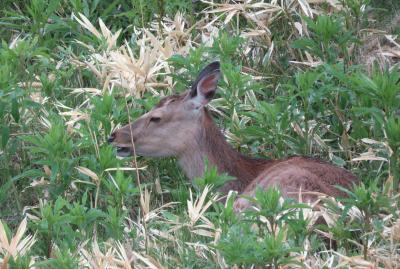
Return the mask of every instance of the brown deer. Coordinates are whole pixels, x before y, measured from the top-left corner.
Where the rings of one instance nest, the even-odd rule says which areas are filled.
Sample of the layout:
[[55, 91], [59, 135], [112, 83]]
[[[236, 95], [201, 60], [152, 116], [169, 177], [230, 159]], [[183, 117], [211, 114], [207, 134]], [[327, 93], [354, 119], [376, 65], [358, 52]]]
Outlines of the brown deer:
[[[215, 94], [218, 81], [221, 75], [219, 62], [213, 62], [203, 69], [189, 91], [179, 95], [174, 95], [163, 98], [151, 111], [138, 118], [133, 124], [125, 126], [113, 132], [108, 141], [117, 147], [117, 155], [122, 156], [127, 156], [133, 153], [144, 156], [157, 157], [175, 156], [188, 177], [191, 179], [202, 176], [204, 169], [204, 159], [208, 159], [210, 165], [215, 166], [220, 173], [224, 172], [236, 178], [236, 179], [225, 184], [219, 191], [226, 194], [231, 190], [250, 196], [254, 195], [256, 187], [266, 188], [274, 186], [280, 190], [283, 197], [288, 197], [299, 199], [312, 201], [316, 199], [320, 193], [335, 197], [345, 195], [334, 186], [339, 185], [348, 189], [359, 180], [351, 172], [318, 159], [298, 156], [277, 160], [256, 159], [245, 156], [233, 149], [226, 141], [223, 134], [214, 123], [206, 107]], [[238, 198], [234, 205], [236, 211], [241, 211], [251, 205], [245, 198]]]

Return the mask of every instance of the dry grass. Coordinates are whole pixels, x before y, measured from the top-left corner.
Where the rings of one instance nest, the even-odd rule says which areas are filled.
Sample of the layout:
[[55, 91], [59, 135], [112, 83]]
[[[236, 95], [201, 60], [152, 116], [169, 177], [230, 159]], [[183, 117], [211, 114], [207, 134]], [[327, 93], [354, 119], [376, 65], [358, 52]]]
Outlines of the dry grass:
[[[79, 14], [79, 18], [74, 16], [77, 21], [92, 34], [100, 40], [105, 40], [107, 47], [104, 49], [96, 49], [79, 41], [78, 43], [90, 49], [93, 53], [89, 60], [82, 61], [75, 58], [75, 63], [80, 66], [84, 66], [92, 71], [104, 85], [102, 90], [112, 90], [114, 86], [119, 86], [128, 90], [127, 94], [140, 97], [144, 91], [149, 91], [155, 94], [159, 94], [157, 89], [172, 89], [172, 79], [167, 77], [160, 79], [161, 75], [171, 72], [171, 68], [166, 60], [174, 54], [186, 55], [192, 44], [190, 38], [189, 33], [190, 29], [186, 29], [183, 16], [178, 12], [173, 20], [167, 19], [161, 24], [163, 28], [161, 30], [158, 23], [154, 23], [152, 29], [136, 29], [135, 33], [137, 37], [136, 45], [133, 49], [126, 41], [124, 45], [117, 47], [116, 41], [121, 31], [114, 34], [105, 26], [103, 22], [99, 18], [99, 24], [101, 29], [101, 33], [90, 23], [84, 15]], [[102, 91], [96, 91], [99, 95]]]
[[[9, 241], [7, 235], [6, 230], [2, 222], [0, 220], [0, 252], [3, 256], [0, 260], [0, 268], [4, 269], [8, 268], [9, 260], [11, 256], [15, 261], [19, 256], [23, 256], [27, 254], [31, 247], [35, 244], [36, 240], [35, 235], [29, 235], [23, 238], [24, 233], [26, 232], [27, 226], [27, 220], [25, 217], [20, 224], [14, 236]], [[31, 259], [33, 262], [33, 257]]]
[[[173, 70], [167, 61], [173, 54], [186, 55], [191, 47], [195, 47], [200, 43], [210, 46], [219, 29], [225, 27], [229, 27], [242, 17], [253, 26], [246, 29], [236, 29], [247, 41], [243, 50], [247, 56], [258, 55], [258, 50], [253, 48], [252, 43], [260, 43], [267, 47], [266, 60], [272, 59], [274, 52], [274, 43], [271, 37], [270, 25], [291, 13], [312, 17], [321, 12], [319, 4], [326, 2], [330, 5], [332, 13], [342, 8], [337, 0], [301, 0], [279, 1], [274, 0], [270, 2], [246, 0], [221, 3], [201, 1], [209, 6], [203, 11], [205, 19], [188, 28], [184, 15], [177, 12], [174, 18], [163, 18], [162, 23], [154, 22], [150, 29], [135, 29], [137, 39], [135, 44], [130, 44], [126, 41], [120, 46], [117, 41], [121, 32], [112, 33], [100, 18], [97, 29], [83, 14], [73, 15], [74, 19], [92, 35], [99, 40], [100, 46], [96, 48], [79, 40], [75, 41], [90, 51], [90, 55], [86, 60], [76, 57], [72, 60], [76, 66], [90, 70], [102, 83], [102, 88], [78, 88], [71, 90], [74, 95], [85, 93], [91, 95], [101, 95], [106, 91], [112, 91], [116, 86], [126, 89], [125, 97], [132, 95], [139, 99], [146, 90], [157, 95], [170, 91], [174, 86], [171, 78], [165, 75], [180, 70]], [[140, 206], [143, 214], [135, 219], [126, 218], [125, 227], [126, 232], [134, 230], [139, 240], [134, 252], [131, 248], [133, 242], [106, 242], [100, 243], [96, 240], [79, 247], [79, 259], [81, 268], [163, 268], [160, 258], [149, 254], [148, 248], [156, 248], [161, 245], [175, 250], [178, 254], [183, 253], [188, 249], [193, 249], [198, 257], [202, 259], [212, 258], [218, 268], [228, 268], [221, 254], [212, 247], [218, 243], [221, 232], [207, 216], [210, 206], [219, 199], [207, 186], [197, 198], [189, 189], [190, 197], [187, 201], [184, 218], [168, 219], [164, 213], [172, 211], [177, 203], [169, 203], [153, 208], [151, 191], [146, 188], [140, 194]], [[385, 238], [384, 245], [370, 241], [370, 256], [368, 262], [359, 256], [347, 256], [342, 253], [334, 251], [311, 252], [310, 242], [306, 241], [304, 251], [290, 254], [308, 268], [400, 268], [400, 220], [391, 215], [383, 216], [384, 226], [380, 237]], [[361, 60], [370, 70], [377, 62], [381, 68], [394, 65], [400, 57], [400, 45], [397, 38], [384, 32], [365, 30], [365, 39], [373, 40], [361, 50]], [[7, 268], [10, 257], [17, 258], [27, 254], [36, 241], [35, 236], [29, 235], [23, 238], [27, 222], [24, 218], [13, 238], [8, 240], [5, 227], [0, 221], [0, 269]], [[76, 108], [70, 108], [58, 103], [57, 107], [62, 117], [68, 117], [66, 124], [70, 133], [79, 131], [79, 120], [89, 120], [89, 115]], [[322, 216], [331, 227], [339, 217], [338, 214], [322, 206], [314, 204], [311, 209], [301, 209], [303, 215], [310, 220], [309, 230], [318, 218]], [[391, 151], [384, 142], [363, 140], [365, 144], [379, 145], [352, 159], [352, 161], [389, 161], [385, 158], [378, 157], [376, 151], [380, 150]], [[290, 63], [314, 67], [323, 63], [305, 52], [305, 59], [296, 59], [293, 54]], [[99, 187], [101, 178], [86, 167], [75, 167], [79, 172], [89, 177], [94, 185]], [[297, 36], [308, 36], [308, 30], [304, 23], [296, 22], [290, 25]], [[188, 233], [194, 238], [199, 237], [206, 238], [207, 244], [196, 241], [182, 241], [179, 236]], [[176, 264], [176, 257], [170, 253], [158, 253], [163, 259]], [[170, 229], [147, 228], [151, 223], [164, 223]], [[353, 208], [348, 213], [351, 218], [360, 218], [360, 212]], [[28, 85], [35, 88], [43, 86], [37, 81]], [[47, 99], [40, 96], [31, 96], [43, 103]], [[47, 127], [51, 126], [47, 119], [43, 118], [42, 124]], [[47, 183], [43, 178], [33, 184], [39, 185]], [[123, 170], [146, 169], [142, 168], [118, 168]], [[300, 134], [303, 130], [298, 126], [293, 126]], [[197, 36], [191, 35], [192, 29], [196, 29]], [[295, 264], [282, 268], [296, 268]], [[320, 233], [331, 239], [331, 234]], [[21, 81], [21, 87], [29, 86]], [[352, 242], [357, 248], [361, 248], [356, 242]], [[117, 168], [111, 168], [105, 172], [118, 169]], [[97, 155], [99, 143], [94, 141], [97, 146]], [[321, 139], [315, 142], [324, 143]]]
[[[106, 90], [110, 91], [116, 86], [126, 89], [128, 95], [141, 96], [145, 90], [157, 95], [164, 90], [173, 89], [172, 80], [167, 76], [162, 76], [173, 71], [166, 60], [174, 54], [184, 55], [199, 42], [210, 46], [220, 27], [225, 27], [241, 17], [245, 18], [253, 27], [239, 32], [248, 39], [245, 52], [249, 54], [258, 54], [251, 49], [252, 42], [262, 42], [268, 46], [267, 58], [271, 58], [274, 51], [274, 43], [271, 39], [270, 25], [285, 16], [287, 12], [312, 17], [321, 12], [318, 5], [326, 1], [308, 1], [304, 0], [260, 2], [250, 1], [218, 3], [202, 1], [209, 6], [203, 12], [207, 18], [188, 29], [183, 15], [179, 13], [172, 19], [165, 18], [161, 24], [155, 21], [150, 29], [136, 29], [137, 40], [133, 47], [126, 42], [120, 47], [116, 43], [120, 30], [114, 34], [99, 20], [100, 32], [81, 14], [73, 17], [94, 36], [106, 43], [105, 47], [96, 48], [78, 41], [77, 42], [92, 51], [91, 57], [84, 61], [75, 58], [75, 63], [92, 71], [103, 84], [103, 89], [75, 89], [73, 93], [86, 93], [99, 95]], [[103, 253], [96, 241], [91, 243], [91, 249], [82, 248], [80, 252], [82, 265], [88, 268], [163, 268], [156, 258], [146, 255], [146, 248], [163, 244], [174, 246], [177, 252], [183, 252], [185, 248], [192, 248], [200, 258], [212, 257], [219, 268], [228, 268], [219, 251], [209, 247], [218, 242], [221, 231], [206, 217], [206, 213], [213, 202], [217, 200], [217, 196], [212, 196], [207, 186], [199, 197], [195, 198], [190, 190], [190, 198], [187, 202], [187, 219], [174, 222], [163, 217], [163, 212], [174, 207], [174, 203], [165, 204], [158, 208], [151, 209], [151, 193], [146, 188], [139, 198], [143, 215], [136, 220], [127, 220], [126, 230], [135, 229], [138, 237], [143, 238], [139, 243], [142, 252], [131, 251], [128, 241], [125, 248], [120, 242], [105, 243]], [[331, 251], [317, 253], [310, 251], [310, 246], [306, 244], [303, 252], [290, 254], [308, 268], [384, 268], [396, 268], [400, 262], [398, 253], [400, 224], [399, 220], [392, 222], [392, 218], [388, 216], [384, 232], [389, 244], [375, 246], [372, 241], [370, 250], [371, 258], [367, 261], [359, 256], [346, 256], [339, 252]], [[399, 57], [400, 46], [394, 37], [377, 33], [386, 39], [385, 46], [381, 46], [379, 39], [373, 47], [374, 53], [367, 53], [369, 58], [364, 62], [368, 66], [372, 66], [372, 62], [378, 62], [382, 66], [393, 63], [393, 59]], [[302, 209], [304, 215], [310, 220], [309, 230], [313, 228], [313, 224], [321, 215], [329, 226], [333, 226], [339, 215], [323, 207], [314, 204], [311, 209]], [[179, 241], [179, 234], [185, 229], [196, 236], [209, 238], [209, 245], [192, 242]], [[305, 52], [306, 60], [293, 59], [290, 63], [315, 67], [322, 63]], [[353, 161], [375, 160], [387, 161], [377, 156], [371, 150], [353, 159]], [[167, 231], [155, 229], [146, 229], [146, 225], [156, 221], [168, 224], [171, 228]], [[292, 23], [293, 30], [300, 36], [308, 36], [308, 30], [305, 24]], [[338, 1], [328, 1], [332, 12], [342, 9]], [[348, 214], [353, 218], [360, 218], [360, 212], [353, 208]], [[176, 259], [169, 253], [163, 253], [163, 259], [172, 261]], [[200, 35], [192, 39], [190, 32], [194, 27]], [[95, 175], [79, 167], [81, 172], [94, 179]], [[333, 235], [321, 233], [331, 239]], [[289, 268], [296, 268], [294, 264]]]
[[363, 29], [360, 31], [363, 35], [362, 46], [359, 53], [360, 57], [359, 58], [360, 63], [361, 63], [367, 67], [367, 71], [371, 74], [374, 68], [377, 67], [381, 70], [384, 70], [389, 67], [392, 68], [396, 68], [398, 66], [398, 62], [400, 58], [400, 43], [397, 41], [399, 37], [388, 34], [391, 28], [392, 28], [399, 24], [400, 20], [400, 15], [398, 14], [393, 17], [390, 23], [388, 23], [384, 29]]
[[[207, 16], [204, 21], [200, 21], [188, 29], [183, 15], [178, 12], [173, 19], [164, 18], [161, 24], [155, 21], [150, 29], [136, 29], [137, 40], [133, 48], [126, 42], [121, 46], [117, 46], [116, 41], [121, 31], [117, 31], [114, 35], [105, 25], [99, 18], [100, 31], [82, 14], [73, 17], [96, 38], [105, 42], [105, 46], [97, 48], [77, 40], [77, 42], [92, 52], [90, 59], [84, 60], [74, 59], [75, 65], [86, 67], [94, 73], [103, 84], [102, 90], [88, 89], [75, 89], [74, 93], [85, 92], [92, 94], [99, 94], [105, 90], [111, 90], [115, 86], [123, 87], [128, 90], [127, 94], [139, 97], [145, 90], [157, 95], [160, 90], [173, 88], [172, 79], [167, 76], [161, 76], [177, 70], [173, 70], [166, 60], [176, 53], [185, 56], [191, 47], [195, 46], [199, 43], [211, 45], [214, 37], [218, 35], [218, 30], [223, 28], [235, 18], [244, 17], [253, 27], [243, 30], [236, 30], [248, 39], [247, 46], [244, 50], [248, 56], [257, 54], [251, 46], [253, 42], [264, 41], [268, 49], [268, 57], [272, 56], [274, 49], [274, 44], [271, 40], [271, 33], [269, 26], [288, 12], [303, 14], [310, 17], [319, 13], [318, 6], [322, 1], [293, 0], [286, 4], [282, 1], [273, 1], [269, 3], [250, 1], [217, 4], [212, 2], [202, 1], [210, 6], [203, 11]], [[304, 25], [295, 22], [292, 26], [301, 34], [308, 32]], [[313, 59], [310, 55], [306, 54], [309, 61], [302, 64], [314, 66], [320, 63]], [[199, 34], [192, 40], [190, 34], [194, 27]], [[334, 7], [339, 9], [339, 4], [333, 1], [328, 2]], [[301, 63], [296, 60], [292, 63]]]

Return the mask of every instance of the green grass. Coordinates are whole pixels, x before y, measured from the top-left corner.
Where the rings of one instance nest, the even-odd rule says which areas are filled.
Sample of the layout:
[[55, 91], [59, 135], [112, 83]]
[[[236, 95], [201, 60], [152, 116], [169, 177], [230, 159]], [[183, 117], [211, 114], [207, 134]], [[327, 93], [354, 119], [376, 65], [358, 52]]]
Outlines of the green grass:
[[[0, 3], [0, 216], [0, 268], [100, 268], [100, 256], [118, 268], [128, 268], [131, 263], [140, 268], [275, 268], [300, 267], [323, 268], [328, 260], [334, 266], [353, 268], [363, 263], [380, 268], [396, 268], [400, 262], [399, 214], [400, 146], [400, 69], [393, 52], [399, 53], [399, 28], [392, 24], [399, 12], [396, 0], [383, 7], [381, 1], [343, 0], [341, 9], [328, 4], [312, 5], [320, 14], [307, 17], [308, 8], [296, 5], [268, 7], [230, 5], [224, 2], [217, 6], [197, 1], [144, 1], [140, 0], [92, 1], [80, 0], [68, 1], [50, 0], [6, 1]], [[283, 201], [278, 190], [258, 191], [253, 203], [261, 210], [247, 212], [240, 216], [233, 214], [234, 195], [224, 204], [217, 201], [215, 188], [208, 189], [207, 183], [218, 184], [228, 179], [210, 167], [203, 179], [197, 179], [194, 189], [173, 159], [137, 158], [138, 173], [132, 159], [116, 159], [114, 148], [105, 142], [113, 130], [151, 109], [163, 95], [185, 91], [204, 64], [219, 58], [224, 79], [220, 82], [217, 97], [211, 103], [216, 122], [223, 129], [233, 147], [248, 155], [267, 158], [282, 158], [292, 155], [307, 155], [321, 158], [350, 170], [364, 182], [349, 192], [348, 199], [323, 199], [320, 211], [289, 200]], [[22, 252], [17, 253], [4, 242], [14, 237], [18, 239]], [[82, 21], [81, 12], [99, 32], [97, 37], [90, 25], [83, 26], [72, 14]], [[254, 12], [268, 8], [267, 17], [254, 16]], [[230, 6], [228, 13], [223, 8], [207, 14], [208, 10]], [[319, 214], [326, 220], [324, 225], [317, 221]], [[101, 30], [99, 18], [109, 30]], [[110, 38], [121, 28], [120, 34]], [[392, 42], [385, 35], [393, 35]]]

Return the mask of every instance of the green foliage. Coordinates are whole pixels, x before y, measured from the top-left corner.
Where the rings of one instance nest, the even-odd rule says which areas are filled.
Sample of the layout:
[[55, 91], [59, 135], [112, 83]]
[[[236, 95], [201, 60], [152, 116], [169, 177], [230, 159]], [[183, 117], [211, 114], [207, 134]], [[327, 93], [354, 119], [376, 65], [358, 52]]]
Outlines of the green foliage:
[[260, 210], [255, 212], [253, 211], [245, 212], [249, 217], [254, 219], [254, 221], [260, 225], [263, 225], [260, 219], [261, 216], [267, 219], [269, 224], [266, 230], [270, 233], [274, 234], [278, 227], [282, 226], [283, 222], [289, 223], [291, 218], [296, 214], [296, 209], [303, 208], [307, 208], [307, 206], [305, 205], [298, 204], [291, 200], [284, 200], [282, 204], [280, 201], [281, 196], [280, 191], [274, 188], [270, 188], [265, 191], [257, 187], [256, 193], [254, 197], [245, 197], [255, 206]]
[[[9, 141], [12, 124], [20, 124], [20, 115], [24, 113], [27, 110], [36, 106], [26, 98], [30, 93], [17, 85], [18, 81], [25, 80], [29, 81], [33, 73], [34, 69], [29, 66], [29, 62], [40, 56], [45, 57], [44, 50], [42, 47], [38, 47], [38, 38], [32, 39], [28, 38], [27, 40], [23, 40], [13, 49], [8, 48], [7, 44], [3, 42], [0, 48], [0, 112], [1, 148], [5, 149], [8, 141]], [[24, 71], [26, 67], [28, 72]]]
[[207, 186], [211, 186], [215, 189], [218, 190], [218, 188], [223, 186], [226, 183], [230, 181], [235, 180], [235, 178], [225, 173], [221, 174], [218, 173], [217, 168], [213, 166], [209, 168], [209, 164], [207, 159], [205, 162], [204, 175], [201, 177], [194, 178], [193, 182], [195, 186], [202, 190]]
[[36, 215], [37, 219], [32, 222], [33, 227], [43, 239], [46, 251], [44, 254], [50, 257], [53, 243], [66, 248], [67, 249], [74, 249], [78, 246], [75, 244], [83, 238], [89, 237], [92, 235], [85, 232], [92, 230], [98, 221], [106, 216], [103, 212], [93, 208], [87, 208], [85, 204], [88, 196], [84, 195], [82, 202], [76, 202], [72, 204], [62, 198], [58, 198], [54, 203], [50, 202], [41, 205]]
[[[272, 268], [279, 268], [283, 265], [293, 265], [299, 263], [289, 253], [301, 250], [301, 243], [297, 247], [294, 240], [287, 241], [287, 237], [294, 231], [291, 225], [286, 226], [285, 223], [291, 222], [295, 223], [299, 221], [297, 217], [298, 209], [303, 208], [302, 204], [297, 204], [289, 200], [280, 201], [281, 197], [279, 191], [271, 187], [265, 191], [258, 189], [254, 198], [247, 198], [260, 210], [245, 212], [243, 219], [239, 220], [227, 229], [217, 246], [221, 251], [229, 264], [248, 265], [254, 264], [260, 267], [269, 266]], [[257, 227], [253, 224], [257, 224]]]
[[76, 166], [77, 159], [75, 159], [73, 155], [74, 151], [74, 143], [70, 136], [65, 130], [63, 122], [54, 122], [49, 130], [49, 132], [43, 136], [39, 134], [28, 136], [24, 140], [32, 144], [29, 148], [35, 163], [39, 165], [44, 165], [48, 166], [51, 172], [49, 176], [52, 189], [51, 194], [54, 198], [64, 192], [71, 182], [74, 165]]
[[293, 48], [300, 49], [316, 56], [326, 63], [336, 63], [339, 57], [343, 57], [346, 64], [349, 62], [352, 55], [347, 54], [350, 46], [358, 41], [354, 36], [354, 33], [350, 30], [345, 29], [343, 24], [339, 18], [325, 15], [317, 16], [316, 22], [306, 17], [302, 18], [307, 22], [307, 25], [312, 33], [311, 38], [301, 38], [293, 42]]
[[[328, 204], [330, 209], [340, 214], [339, 221], [331, 228], [334, 238], [342, 239], [342, 241], [338, 240], [339, 243], [345, 247], [346, 251], [350, 251], [349, 243], [352, 237], [357, 240], [355, 234], [361, 234], [361, 238], [363, 246], [363, 251], [364, 259], [367, 259], [369, 254], [369, 241], [373, 238], [377, 236], [379, 237], [381, 232], [382, 232], [383, 222], [380, 216], [384, 212], [391, 214], [396, 214], [392, 207], [396, 203], [392, 199], [385, 194], [378, 186], [377, 181], [372, 181], [367, 185], [362, 182], [359, 186], [355, 186], [352, 191], [338, 186], [339, 189], [346, 193], [349, 197], [338, 199], [346, 206], [340, 207], [333, 203]], [[356, 210], [360, 212], [353, 218], [349, 218], [349, 214], [350, 210]]]
[[[362, 256], [368, 261], [373, 248], [386, 253], [398, 254], [398, 244], [385, 234], [395, 230], [399, 210], [398, 195], [400, 176], [400, 71], [398, 65], [366, 67], [363, 63], [366, 30], [374, 26], [370, 19], [378, 16], [391, 16], [395, 9], [385, 11], [380, 1], [360, 0], [343, 0], [341, 12], [328, 13], [329, 5], [324, 3], [325, 12], [312, 18], [299, 15], [293, 6], [283, 7], [275, 15], [257, 23], [252, 19], [256, 13], [247, 10], [254, 1], [237, 14], [220, 16], [224, 20], [233, 19], [222, 26], [209, 45], [201, 44], [202, 30], [214, 13], [201, 13], [209, 4], [200, 1], [86, 0], [43, 0], [17, 1], [3, 0], [0, 6], [0, 214], [7, 240], [14, 234], [21, 219], [28, 215], [28, 234], [36, 234], [37, 243], [25, 254], [9, 258], [10, 268], [54, 268], [80, 268], [81, 248], [93, 249], [96, 241], [104, 254], [113, 241], [125, 243], [149, 261], [158, 260], [164, 267], [201, 268], [220, 268], [225, 261], [230, 267], [253, 268], [278, 268], [299, 266], [300, 255], [332, 261], [332, 266], [340, 266], [338, 261], [343, 255]], [[136, 158], [138, 166], [146, 168], [137, 172], [125, 169], [133, 166], [132, 158], [120, 160], [115, 157], [115, 148], [105, 142], [116, 126], [132, 121], [152, 108], [164, 94], [186, 91], [205, 64], [216, 59], [220, 61], [223, 75], [210, 111], [234, 148], [252, 157], [283, 158], [292, 155], [310, 155], [326, 159], [359, 175], [363, 182], [352, 190], [342, 189], [348, 195], [345, 199], [325, 200], [320, 205], [329, 217], [326, 222], [313, 219], [310, 207], [292, 200], [284, 200], [277, 189], [257, 190], [253, 198], [233, 194], [218, 201], [211, 201], [207, 210], [198, 212], [188, 206], [188, 201], [204, 199], [203, 207], [219, 188], [233, 178], [206, 164], [204, 175], [193, 180], [197, 191], [192, 198], [188, 190], [191, 186], [173, 159], [156, 159]], [[135, 55], [141, 49], [136, 43], [139, 28], [144, 28], [153, 34], [163, 36], [153, 28], [164, 23], [165, 17], [173, 18], [177, 11], [182, 12], [185, 23], [185, 34], [174, 37], [184, 44], [185, 37], [193, 41], [187, 55], [174, 55], [168, 59], [171, 73], [158, 75], [152, 83], [167, 77], [172, 79], [174, 88], [145, 92], [141, 99], [132, 96], [116, 83], [108, 89], [106, 82], [115, 78], [101, 77], [75, 63], [90, 61], [95, 52], [99, 56], [108, 53], [106, 39], [93, 37], [71, 16], [83, 13], [94, 26], [100, 18], [112, 32], [122, 29], [117, 46], [126, 41]], [[234, 202], [238, 197], [249, 201], [255, 209], [238, 214], [234, 211]], [[264, 28], [259, 36], [249, 38], [245, 36], [258, 26], [269, 27], [271, 34]], [[396, 25], [384, 32], [393, 35], [400, 33]], [[214, 186], [209, 194], [202, 196], [206, 185]], [[309, 61], [310, 56], [316, 66], [294, 64]], [[328, 250], [333, 242], [337, 245], [336, 254]], [[353, 158], [362, 156], [367, 160], [355, 162]], [[5, 259], [4, 248], [0, 247], [0, 258]], [[393, 1], [389, 1], [392, 8], [399, 5]], [[89, 88], [98, 88], [92, 95]], [[325, 235], [331, 239], [327, 245]]]
[[55, 268], [69, 269], [78, 268], [79, 266], [79, 257], [75, 255], [71, 255], [70, 251], [67, 249], [60, 249], [54, 253], [54, 258], [49, 259], [49, 260], [41, 262], [34, 264], [40, 268], [46, 268], [57, 269]]

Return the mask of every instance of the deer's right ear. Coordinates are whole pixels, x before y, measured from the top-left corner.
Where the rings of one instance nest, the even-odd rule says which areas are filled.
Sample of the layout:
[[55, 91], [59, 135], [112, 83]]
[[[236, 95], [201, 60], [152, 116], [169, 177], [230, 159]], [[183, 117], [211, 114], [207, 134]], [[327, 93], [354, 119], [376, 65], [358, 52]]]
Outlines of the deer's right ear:
[[208, 103], [212, 99], [215, 94], [217, 87], [218, 82], [221, 75], [220, 68], [220, 63], [217, 61], [208, 65], [201, 71], [196, 80], [193, 84], [191, 89], [190, 96], [192, 102], [194, 102], [196, 108], [202, 107]]

